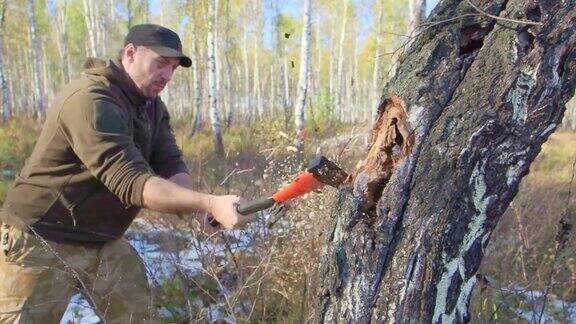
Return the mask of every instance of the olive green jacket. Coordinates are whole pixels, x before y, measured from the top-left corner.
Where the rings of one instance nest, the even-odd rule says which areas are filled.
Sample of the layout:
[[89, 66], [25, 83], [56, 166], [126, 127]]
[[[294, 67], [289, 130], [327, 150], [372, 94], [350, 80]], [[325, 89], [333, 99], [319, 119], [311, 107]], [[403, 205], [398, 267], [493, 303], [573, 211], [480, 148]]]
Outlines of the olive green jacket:
[[143, 205], [142, 194], [145, 181], [154, 174], [167, 178], [187, 170], [169, 124], [169, 115], [161, 99], [148, 100], [144, 97], [117, 61], [101, 61], [100, 65], [87, 70], [80, 78], [67, 85], [55, 98], [33, 152], [9, 191], [0, 214], [1, 221], [25, 231], [34, 233], [48, 240], [61, 243], [101, 244], [121, 237]]

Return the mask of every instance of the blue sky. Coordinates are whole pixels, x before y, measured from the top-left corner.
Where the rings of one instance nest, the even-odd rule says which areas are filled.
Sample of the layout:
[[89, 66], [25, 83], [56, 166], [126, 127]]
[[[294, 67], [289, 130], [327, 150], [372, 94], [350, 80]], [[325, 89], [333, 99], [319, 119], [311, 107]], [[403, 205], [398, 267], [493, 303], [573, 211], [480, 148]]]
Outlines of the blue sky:
[[[360, 39], [364, 38], [370, 31], [374, 17], [370, 9], [377, 0], [351, 0], [356, 3], [360, 2], [362, 3], [360, 12], [358, 12], [359, 20], [363, 22], [359, 27], [360, 27], [359, 33]], [[302, 8], [302, 0], [277, 0], [278, 6], [281, 13], [287, 13], [296, 17], [300, 17]], [[264, 30], [271, 30], [271, 21], [272, 15], [270, 7], [270, 0], [262, 0], [264, 8]], [[157, 13], [159, 10], [161, 0], [150, 0], [150, 10]], [[427, 15], [431, 12], [440, 0], [427, 0]], [[272, 33], [264, 32], [265, 37], [264, 39], [265, 47], [271, 44]], [[165, 0], [166, 4], [171, 0]]]

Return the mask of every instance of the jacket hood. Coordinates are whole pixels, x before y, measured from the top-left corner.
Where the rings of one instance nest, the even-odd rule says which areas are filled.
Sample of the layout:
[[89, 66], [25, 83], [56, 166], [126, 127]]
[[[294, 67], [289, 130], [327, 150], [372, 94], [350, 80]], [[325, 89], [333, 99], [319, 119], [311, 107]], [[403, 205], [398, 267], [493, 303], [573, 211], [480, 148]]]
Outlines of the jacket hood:
[[84, 64], [85, 72], [88, 75], [101, 76], [106, 78], [111, 83], [120, 88], [134, 105], [136, 108], [144, 105], [148, 99], [138, 88], [134, 82], [125, 71], [120, 61], [116, 59], [103, 60], [103, 59], [88, 57]]

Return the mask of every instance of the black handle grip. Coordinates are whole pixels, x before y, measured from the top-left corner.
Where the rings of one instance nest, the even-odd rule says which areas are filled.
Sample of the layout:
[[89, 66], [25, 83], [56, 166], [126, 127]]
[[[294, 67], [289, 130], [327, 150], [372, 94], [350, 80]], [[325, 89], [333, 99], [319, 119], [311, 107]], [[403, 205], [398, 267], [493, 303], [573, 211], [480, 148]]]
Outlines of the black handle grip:
[[[238, 213], [242, 215], [246, 215], [254, 213], [263, 210], [267, 209], [273, 206], [275, 202], [270, 196], [265, 198], [261, 198], [242, 204], [238, 205], [237, 208]], [[211, 216], [210, 216], [208, 221], [210, 225], [215, 226], [219, 225], [219, 222]]]
[[275, 202], [271, 197], [265, 197], [267, 198], [262, 198], [258, 199], [242, 204], [238, 205], [237, 210], [239, 214], [246, 215], [251, 214], [259, 211], [267, 209], [273, 206]]

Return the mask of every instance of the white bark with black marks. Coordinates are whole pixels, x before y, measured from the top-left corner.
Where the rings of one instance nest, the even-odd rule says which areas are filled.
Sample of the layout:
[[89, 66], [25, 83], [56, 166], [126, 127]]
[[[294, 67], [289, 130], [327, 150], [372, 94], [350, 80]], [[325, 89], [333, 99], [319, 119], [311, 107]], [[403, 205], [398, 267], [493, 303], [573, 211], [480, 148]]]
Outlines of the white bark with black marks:
[[36, 17], [35, 12], [36, 12], [34, 0], [28, 0], [28, 14], [30, 46], [30, 53], [31, 71], [33, 83], [34, 105], [34, 111], [35, 117], [39, 120], [44, 120], [45, 115], [44, 88], [42, 78], [42, 72], [40, 65], [42, 58], [39, 41], [36, 28]]
[[70, 80], [69, 66], [68, 47], [68, 37], [66, 25], [67, 19], [68, 4], [68, 0], [56, 0], [55, 6], [56, 12], [56, 21], [57, 43], [58, 49], [60, 56], [60, 63], [62, 74], [62, 79], [63, 83], [67, 84]]
[[224, 155], [224, 151], [222, 139], [221, 125], [218, 102], [217, 81], [217, 73], [218, 75], [216, 60], [216, 20], [218, 0], [210, 0], [209, 2], [207, 43], [208, 53], [208, 64], [209, 106], [215, 153], [221, 157]]
[[201, 112], [202, 95], [201, 82], [199, 72], [199, 58], [197, 29], [196, 8], [196, 0], [191, 0], [191, 13], [190, 17], [191, 35], [191, 58], [192, 64], [191, 69], [193, 81], [192, 81], [194, 94], [193, 101], [193, 116], [192, 124], [190, 128], [189, 137], [192, 137], [200, 128], [202, 120]]
[[100, 50], [100, 37], [99, 32], [100, 30], [99, 25], [98, 12], [93, 0], [83, 0], [83, 5], [85, 21], [88, 35], [88, 51], [87, 55], [91, 57], [101, 57], [102, 52]]
[[379, 0], [378, 3], [377, 27], [376, 38], [376, 49], [374, 57], [374, 64], [372, 82], [372, 92], [371, 121], [375, 121], [377, 117], [378, 110], [378, 106], [380, 99], [381, 92], [380, 87], [381, 89], [380, 65], [382, 53], [382, 25], [384, 4], [383, 0]]
[[248, 32], [247, 28], [244, 28], [243, 47], [242, 47], [244, 75], [244, 116], [251, 120], [253, 113], [251, 103], [250, 82], [249, 60], [248, 53]]
[[336, 104], [335, 111], [336, 109], [337, 118], [342, 121], [344, 112], [344, 94], [345, 90], [346, 82], [344, 74], [344, 46], [347, 28], [349, 0], [343, 0], [343, 7], [344, 5], [341, 27], [340, 38], [338, 48], [338, 55], [337, 72], [335, 82], [335, 96]]
[[304, 0], [303, 7], [303, 27], [301, 43], [301, 53], [298, 88], [297, 95], [297, 99], [295, 109], [295, 123], [297, 134], [300, 135], [299, 145], [301, 149], [303, 145], [302, 133], [304, 129], [304, 123], [305, 111], [308, 87], [308, 78], [310, 66], [311, 52], [311, 7], [311, 0]]
[[256, 110], [258, 118], [262, 118], [264, 114], [263, 105], [262, 91], [261, 80], [260, 65], [261, 65], [260, 59], [261, 55], [260, 50], [262, 46], [263, 32], [263, 23], [262, 4], [261, 0], [254, 0], [254, 9], [256, 17], [256, 21], [254, 43], [254, 69], [253, 74], [254, 78], [253, 89], [253, 93], [255, 97]]
[[232, 89], [232, 67], [231, 63], [230, 58], [232, 47], [232, 42], [230, 37], [231, 27], [230, 0], [225, 0], [226, 6], [225, 12], [226, 22], [224, 36], [223, 52], [224, 56], [224, 62], [225, 68], [223, 72], [224, 78], [224, 92], [226, 95], [226, 104], [225, 115], [224, 119], [227, 127], [231, 125], [234, 115], [234, 111], [235, 93]]

